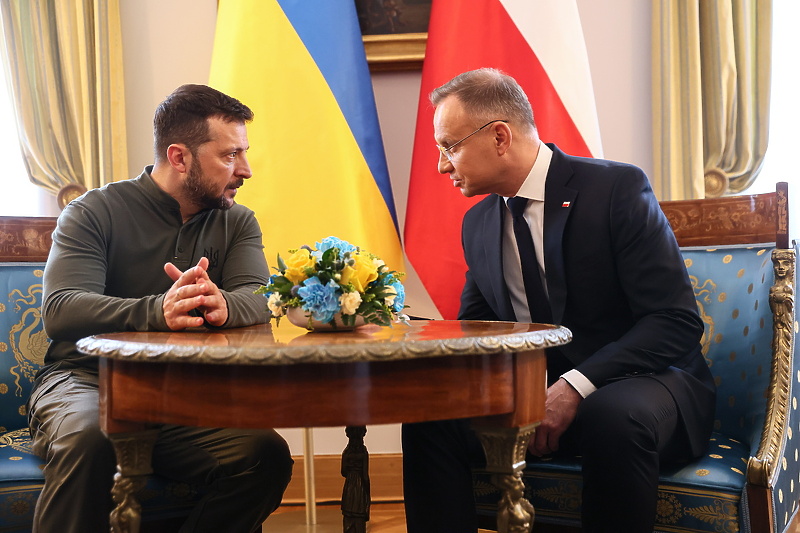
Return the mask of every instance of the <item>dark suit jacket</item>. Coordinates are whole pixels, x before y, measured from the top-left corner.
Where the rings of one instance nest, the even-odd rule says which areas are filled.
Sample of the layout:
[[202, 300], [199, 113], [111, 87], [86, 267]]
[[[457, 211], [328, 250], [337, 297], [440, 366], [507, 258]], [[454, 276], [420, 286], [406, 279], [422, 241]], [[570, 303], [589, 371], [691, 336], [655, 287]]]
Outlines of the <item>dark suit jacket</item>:
[[[712, 426], [715, 389], [712, 376], [702, 356], [699, 343], [703, 330], [692, 289], [675, 237], [654, 195], [646, 176], [638, 167], [610, 161], [568, 156], [549, 143], [554, 152], [545, 185], [544, 256], [548, 291], [554, 322], [572, 330], [573, 341], [558, 351], [598, 388], [612, 381], [642, 374], [651, 375], [663, 383], [675, 397], [693, 450], [699, 455], [704, 449]], [[463, 220], [462, 242], [468, 268], [459, 319], [515, 321], [515, 316], [503, 274], [501, 247], [505, 206], [502, 197], [491, 194], [468, 211]]]

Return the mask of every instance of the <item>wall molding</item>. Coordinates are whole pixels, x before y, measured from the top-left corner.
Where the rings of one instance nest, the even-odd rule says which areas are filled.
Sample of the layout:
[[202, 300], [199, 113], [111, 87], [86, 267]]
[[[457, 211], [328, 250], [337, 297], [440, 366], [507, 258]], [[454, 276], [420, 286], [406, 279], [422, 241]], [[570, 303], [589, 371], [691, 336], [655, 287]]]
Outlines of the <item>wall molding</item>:
[[[373, 502], [399, 502], [403, 500], [402, 483], [402, 454], [393, 453], [389, 454], [369, 454], [369, 467], [371, 498]], [[316, 455], [314, 460], [316, 500], [317, 504], [340, 502], [344, 480], [341, 474], [341, 455]], [[291, 481], [284, 495], [282, 504], [301, 504], [305, 503], [304, 460], [303, 456], [292, 456], [295, 462]]]

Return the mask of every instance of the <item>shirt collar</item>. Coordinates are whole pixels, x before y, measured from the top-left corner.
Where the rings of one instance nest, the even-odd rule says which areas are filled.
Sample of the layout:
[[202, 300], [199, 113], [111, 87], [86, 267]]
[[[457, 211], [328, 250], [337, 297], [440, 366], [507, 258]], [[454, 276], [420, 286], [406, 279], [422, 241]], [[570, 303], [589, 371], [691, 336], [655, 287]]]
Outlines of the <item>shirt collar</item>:
[[176, 199], [164, 191], [155, 181], [152, 177], [153, 165], [147, 165], [144, 169], [141, 175], [137, 178], [142, 187], [148, 194], [149, 198], [174, 216], [182, 223], [182, 217], [180, 211], [180, 204]]
[[528, 175], [519, 190], [515, 196], [519, 196], [540, 201], [544, 201], [545, 193], [545, 183], [552, 157], [553, 152], [546, 144], [540, 141], [537, 157]]

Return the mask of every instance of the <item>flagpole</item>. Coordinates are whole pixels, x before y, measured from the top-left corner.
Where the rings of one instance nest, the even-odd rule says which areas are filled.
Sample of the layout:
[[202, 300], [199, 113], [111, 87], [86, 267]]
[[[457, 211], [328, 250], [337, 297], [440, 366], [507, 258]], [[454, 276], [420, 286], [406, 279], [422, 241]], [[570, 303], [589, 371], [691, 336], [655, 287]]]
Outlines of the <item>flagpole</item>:
[[316, 525], [317, 521], [315, 487], [314, 457], [313, 428], [303, 428], [304, 460], [305, 501], [306, 521], [306, 525]]

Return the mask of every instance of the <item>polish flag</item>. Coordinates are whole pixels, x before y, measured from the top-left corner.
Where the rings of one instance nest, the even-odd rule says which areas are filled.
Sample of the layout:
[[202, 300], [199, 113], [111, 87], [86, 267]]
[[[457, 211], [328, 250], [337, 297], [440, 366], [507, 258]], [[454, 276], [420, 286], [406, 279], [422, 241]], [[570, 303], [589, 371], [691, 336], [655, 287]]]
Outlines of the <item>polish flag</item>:
[[459, 73], [483, 67], [496, 68], [516, 78], [529, 97], [540, 137], [545, 142], [553, 142], [568, 154], [590, 157], [603, 157], [588, 60], [576, 0], [435, 0], [432, 5], [418, 111], [404, 233], [406, 255], [429, 295], [444, 319], [456, 319], [466, 271], [461, 245], [461, 224], [464, 213], [482, 197], [464, 198], [446, 176], [437, 173], [438, 153], [433, 136], [433, 109], [427, 98], [430, 92]]

